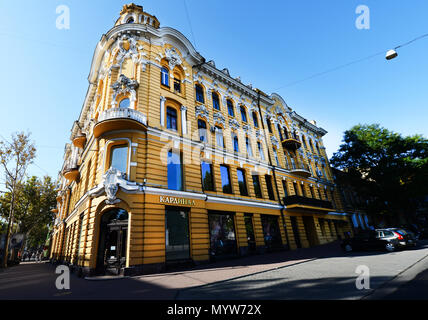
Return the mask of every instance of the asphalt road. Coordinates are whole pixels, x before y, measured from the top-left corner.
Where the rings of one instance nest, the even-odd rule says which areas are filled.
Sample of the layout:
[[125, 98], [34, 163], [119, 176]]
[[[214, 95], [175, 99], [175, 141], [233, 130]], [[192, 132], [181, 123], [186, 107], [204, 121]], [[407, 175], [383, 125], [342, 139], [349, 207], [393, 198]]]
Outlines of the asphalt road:
[[[391, 253], [375, 252], [355, 252], [341, 256], [309, 261], [302, 264], [277, 269], [235, 279], [180, 291], [177, 298], [185, 300], [202, 299], [223, 299], [228, 300], [232, 299], [259, 300], [268, 299], [301, 300], [323, 299], [342, 300], [367, 298], [375, 291], [407, 270], [428, 256], [428, 246], [424, 244], [416, 248]], [[414, 279], [412, 283], [400, 289], [401, 295], [397, 292], [395, 296], [392, 294], [385, 297], [377, 295], [377, 299], [395, 298], [399, 299], [413, 290], [415, 283], [422, 292], [424, 283], [420, 281], [428, 279], [428, 272], [424, 272], [419, 279]], [[356, 282], [359, 273], [355, 273], [358, 266], [367, 266], [369, 271], [369, 289], [357, 289]], [[415, 291], [413, 297], [418, 295]], [[428, 264], [424, 267], [428, 269]]]
[[[204, 278], [202, 274], [206, 273], [217, 282], [225, 273], [244, 268], [255, 270], [241, 264], [251, 262], [251, 257], [236, 260], [235, 264], [242, 265], [225, 267], [220, 264], [211, 265], [202, 270], [184, 271], [167, 275], [163, 274], [112, 280], [89, 281], [70, 274], [70, 290], [58, 290], [55, 285], [58, 276], [53, 265], [46, 263], [25, 263], [0, 271], [0, 300], [29, 299], [72, 300], [78, 299], [89, 300], [98, 299], [125, 300], [147, 300], [156, 299], [160, 300], [185, 299], [211, 300], [250, 299], [262, 300], [267, 299], [279, 300], [286, 299], [358, 299], [362, 298], [389, 299], [401, 299], [405, 297], [412, 299], [428, 298], [424, 285], [428, 282], [428, 243], [428, 241], [417, 248], [393, 253], [373, 252], [355, 252], [347, 254], [339, 250], [334, 251], [329, 255], [320, 255], [316, 258], [302, 260], [298, 264], [285, 265], [268, 270], [196, 287]], [[361, 265], [367, 266], [370, 273], [370, 289], [356, 289], [356, 268]], [[280, 258], [281, 254], [254, 257], [265, 262], [270, 258]], [[382, 289], [389, 283], [389, 288], [382, 296]], [[410, 269], [416, 277], [409, 276]], [[288, 255], [295, 254], [288, 251]]]

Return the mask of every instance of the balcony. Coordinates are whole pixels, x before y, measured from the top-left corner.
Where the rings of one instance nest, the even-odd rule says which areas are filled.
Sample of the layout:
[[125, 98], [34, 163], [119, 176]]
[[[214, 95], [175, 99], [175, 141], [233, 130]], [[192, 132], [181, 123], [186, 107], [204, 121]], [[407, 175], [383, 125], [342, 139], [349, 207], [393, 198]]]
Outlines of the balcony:
[[97, 138], [103, 134], [110, 131], [129, 129], [140, 130], [146, 130], [147, 126], [147, 117], [142, 113], [136, 110], [131, 109], [127, 108], [112, 108], [102, 112], [98, 118], [98, 121], [94, 127], [94, 137]]
[[65, 167], [62, 173], [65, 178], [69, 181], [78, 181], [80, 174], [77, 166], [73, 166], [73, 167]]
[[308, 166], [298, 163], [292, 163], [292, 164], [288, 166], [288, 170], [292, 173], [300, 176], [306, 178], [310, 177], [312, 175], [308, 167]]
[[86, 135], [84, 134], [80, 134], [74, 138], [72, 142], [74, 146], [78, 148], [83, 149], [86, 142]]
[[331, 202], [326, 200], [321, 200], [313, 198], [309, 198], [301, 196], [295, 195], [290, 196], [284, 197], [284, 203], [287, 207], [288, 208], [297, 208], [309, 210], [325, 211], [329, 211], [334, 210], [333, 206]]
[[293, 133], [294, 134], [286, 134], [286, 138], [282, 140], [282, 142], [283, 148], [284, 148], [295, 151], [296, 150], [300, 148], [302, 144], [297, 134]]

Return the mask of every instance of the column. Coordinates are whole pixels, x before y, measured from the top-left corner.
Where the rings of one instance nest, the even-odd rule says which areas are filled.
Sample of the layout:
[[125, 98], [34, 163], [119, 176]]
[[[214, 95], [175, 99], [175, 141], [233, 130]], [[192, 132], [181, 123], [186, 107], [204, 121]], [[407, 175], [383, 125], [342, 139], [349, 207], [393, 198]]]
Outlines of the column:
[[162, 96], [160, 98], [160, 123], [161, 127], [164, 127], [165, 125], [165, 104], [166, 98]]
[[185, 135], [187, 134], [187, 108], [185, 106], [181, 106], [181, 120], [182, 130], [182, 134]]

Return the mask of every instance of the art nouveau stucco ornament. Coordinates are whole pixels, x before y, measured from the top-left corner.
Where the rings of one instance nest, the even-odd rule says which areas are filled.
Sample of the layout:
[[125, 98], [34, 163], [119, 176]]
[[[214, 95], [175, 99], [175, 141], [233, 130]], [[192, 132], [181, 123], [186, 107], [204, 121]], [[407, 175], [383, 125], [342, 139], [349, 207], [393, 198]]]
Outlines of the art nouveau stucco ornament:
[[122, 94], [126, 94], [129, 93], [130, 95], [130, 100], [131, 102], [136, 101], [136, 89], [137, 89], [139, 85], [137, 81], [138, 80], [132, 80], [126, 77], [125, 75], [121, 74], [119, 77], [118, 81], [115, 82], [111, 87], [112, 87], [114, 92], [112, 105], [116, 105], [117, 103], [116, 99], [118, 95]]
[[107, 197], [106, 204], [114, 204], [120, 202], [120, 199], [116, 199], [116, 195], [119, 190], [119, 188], [124, 190], [126, 192], [135, 192], [139, 190], [139, 186], [135, 182], [131, 182], [126, 180], [126, 174], [121, 172], [115, 168], [110, 167], [107, 171], [103, 176], [103, 180], [97, 187], [89, 191], [89, 197], [97, 197], [101, 195], [105, 192]]
[[125, 34], [120, 37], [118, 41], [118, 49], [119, 51], [116, 58], [116, 64], [120, 66], [126, 58], [131, 58], [134, 63], [136, 63], [137, 62], [139, 58], [139, 54], [137, 48], [137, 41], [136, 36], [127, 34]]
[[200, 105], [195, 107], [195, 114], [197, 118], [199, 116], [205, 118], [208, 122], [209, 118], [209, 113], [207, 109], [204, 105]]
[[180, 57], [175, 48], [171, 47], [173, 48], [167, 49], [165, 51], [165, 58], [168, 62], [169, 64], [170, 70], [173, 70], [176, 65], [181, 65], [182, 63], [182, 61]]
[[224, 127], [225, 123], [225, 119], [221, 112], [217, 112], [213, 114], [214, 124], [214, 125], [219, 124], [223, 125]]
[[240, 126], [239, 122], [235, 119], [230, 119], [229, 122], [230, 127], [235, 130], [239, 128]]

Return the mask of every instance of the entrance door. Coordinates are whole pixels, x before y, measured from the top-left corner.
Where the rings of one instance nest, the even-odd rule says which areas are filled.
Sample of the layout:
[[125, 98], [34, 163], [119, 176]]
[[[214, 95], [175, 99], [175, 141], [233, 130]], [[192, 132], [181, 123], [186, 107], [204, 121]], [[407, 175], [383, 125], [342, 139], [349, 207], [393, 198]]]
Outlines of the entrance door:
[[256, 250], [256, 243], [255, 239], [253, 223], [253, 219], [252, 214], [245, 214], [244, 218], [248, 244], [248, 249], [250, 253], [254, 253]]
[[293, 233], [297, 248], [301, 248], [302, 247], [301, 244], [300, 235], [299, 235], [297, 219], [295, 216], [291, 216], [290, 218], [292, 227]]
[[313, 217], [309, 216], [304, 216], [303, 219], [304, 226], [306, 234], [309, 244], [310, 247], [316, 246], [318, 244], [318, 240], [315, 226], [314, 219]]
[[175, 209], [167, 209], [165, 219], [166, 226], [165, 230], [166, 252], [166, 262], [170, 262], [172, 261], [176, 262], [180, 261], [189, 260], [190, 258], [189, 231], [188, 214], [186, 211]]
[[208, 219], [210, 230], [210, 255], [212, 259], [226, 257], [237, 256], [237, 245], [235, 233], [234, 219], [234, 215], [229, 213], [218, 212], [209, 212]]
[[120, 274], [126, 266], [127, 238], [128, 228], [128, 214], [125, 210], [119, 209], [114, 209], [105, 213], [101, 218], [99, 244], [97, 260], [97, 273], [110, 274]]

